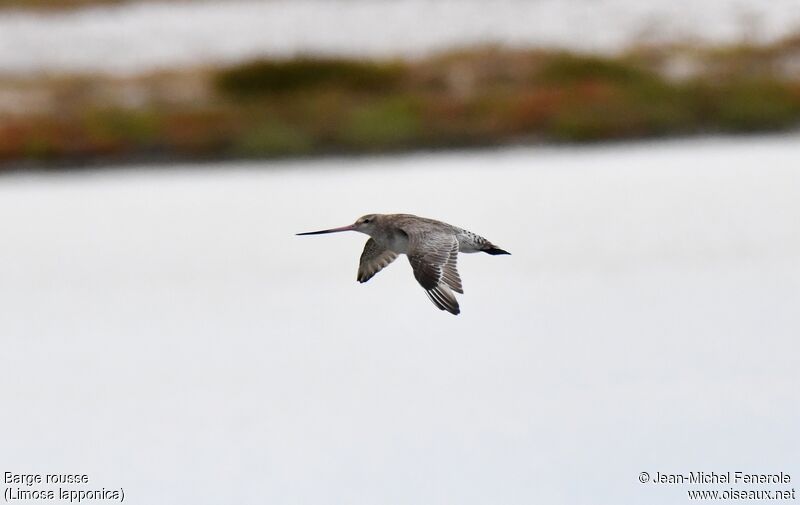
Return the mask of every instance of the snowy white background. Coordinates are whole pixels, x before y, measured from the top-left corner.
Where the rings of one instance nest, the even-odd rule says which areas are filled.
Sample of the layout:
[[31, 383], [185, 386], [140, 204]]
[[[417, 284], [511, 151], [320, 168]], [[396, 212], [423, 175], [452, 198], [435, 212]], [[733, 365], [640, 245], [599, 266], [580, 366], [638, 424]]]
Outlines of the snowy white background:
[[235, 61], [261, 55], [290, 55], [298, 53], [320, 53], [377, 56], [397, 55], [413, 56], [464, 45], [494, 43], [510, 45], [563, 47], [591, 51], [615, 51], [635, 42], [679, 41], [733, 42], [748, 37], [767, 42], [800, 29], [800, 0], [448, 0], [232, 0], [173, 3], [148, 2], [46, 14], [3, 10], [0, 14], [0, 73], [40, 71], [101, 71], [130, 73], [157, 68]]
[[[0, 297], [1, 471], [86, 473], [98, 487], [124, 487], [129, 503], [488, 504], [683, 503], [687, 487], [641, 485], [639, 471], [784, 471], [799, 479], [800, 287], [800, 137], [709, 139], [578, 148], [534, 148], [389, 157], [219, 165], [182, 171], [179, 166], [56, 175], [7, 174], [0, 179]], [[404, 257], [363, 286], [354, 281], [364, 236], [355, 234], [295, 238], [296, 232], [347, 224], [363, 213], [400, 211], [439, 218], [481, 233], [512, 252], [513, 256], [468, 255], [459, 260], [466, 291], [458, 318], [434, 309], [417, 284]]]

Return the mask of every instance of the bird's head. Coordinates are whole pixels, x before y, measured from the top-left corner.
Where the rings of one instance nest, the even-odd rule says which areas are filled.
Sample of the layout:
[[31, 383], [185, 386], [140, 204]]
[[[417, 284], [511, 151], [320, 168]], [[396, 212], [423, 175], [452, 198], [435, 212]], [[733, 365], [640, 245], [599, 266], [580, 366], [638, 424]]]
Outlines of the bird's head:
[[369, 235], [375, 228], [381, 216], [377, 214], [367, 214], [357, 219], [355, 223], [352, 225], [354, 230], [359, 232], [364, 233]]
[[377, 225], [377, 224], [381, 217], [381, 214], [367, 214], [357, 219], [353, 224], [341, 227], [311, 232], [299, 233], [296, 235], [311, 235], [333, 233], [347, 231], [356, 231], [370, 235]]

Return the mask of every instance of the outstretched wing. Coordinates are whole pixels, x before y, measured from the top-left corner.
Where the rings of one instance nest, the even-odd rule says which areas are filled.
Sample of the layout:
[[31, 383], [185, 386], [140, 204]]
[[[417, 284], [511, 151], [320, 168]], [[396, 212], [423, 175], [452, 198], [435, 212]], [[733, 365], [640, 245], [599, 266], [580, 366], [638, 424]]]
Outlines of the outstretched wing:
[[419, 233], [409, 234], [409, 244], [408, 257], [414, 272], [415, 277], [433, 303], [441, 310], [446, 310], [453, 314], [458, 314], [460, 310], [458, 303], [453, 292], [464, 293], [457, 269], [458, 242], [455, 236], [444, 233], [434, 232], [432, 233]]
[[396, 259], [397, 255], [395, 252], [386, 249], [377, 244], [371, 237], [366, 243], [360, 259], [360, 263], [358, 271], [357, 280], [362, 283], [366, 282], [382, 269]]

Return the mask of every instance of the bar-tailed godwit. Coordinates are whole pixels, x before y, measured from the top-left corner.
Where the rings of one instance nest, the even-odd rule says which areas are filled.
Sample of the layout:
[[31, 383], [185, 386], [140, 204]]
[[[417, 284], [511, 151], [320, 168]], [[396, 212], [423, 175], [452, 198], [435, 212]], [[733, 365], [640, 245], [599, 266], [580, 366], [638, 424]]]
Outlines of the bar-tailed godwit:
[[458, 253], [484, 252], [493, 255], [510, 254], [479, 235], [455, 226], [439, 221], [407, 214], [367, 214], [351, 225], [318, 231], [302, 233], [296, 235], [310, 235], [349, 231], [358, 231], [371, 237], [366, 243], [360, 259], [357, 280], [362, 283], [367, 281], [397, 258], [398, 254], [406, 254], [412, 267], [415, 277], [435, 306], [456, 315], [461, 311], [453, 291], [463, 294], [462, 284], [456, 265]]

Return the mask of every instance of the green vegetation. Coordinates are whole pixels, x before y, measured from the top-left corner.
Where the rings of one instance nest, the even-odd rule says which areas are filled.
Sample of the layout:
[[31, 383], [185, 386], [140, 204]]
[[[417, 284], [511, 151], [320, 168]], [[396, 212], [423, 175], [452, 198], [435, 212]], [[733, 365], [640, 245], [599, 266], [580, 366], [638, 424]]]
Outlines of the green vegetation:
[[[755, 132], [788, 129], [800, 125], [800, 72], [792, 71], [794, 62], [800, 61], [800, 37], [767, 46], [714, 48], [644, 48], [613, 58], [566, 53], [485, 48], [463, 50], [409, 62], [308, 58], [258, 61], [212, 71], [187, 70], [118, 82], [110, 78], [77, 77], [16, 85], [15, 93], [35, 88], [40, 101], [43, 89], [53, 97], [49, 107], [26, 114], [4, 114], [0, 108], [0, 161], [32, 160], [80, 162], [95, 159], [270, 157], [496, 144], [524, 141], [582, 142], [715, 132]], [[134, 105], [110, 99], [120, 87], [147, 99]], [[164, 96], [161, 90], [178, 90], [176, 96]], [[183, 98], [185, 88], [194, 90], [191, 98]]]
[[293, 125], [269, 118], [244, 131], [241, 135], [236, 138], [232, 153], [247, 157], [276, 156], [282, 156], [302, 154], [310, 151], [313, 145], [311, 137], [299, 128]]
[[650, 83], [658, 83], [661, 79], [653, 72], [637, 65], [635, 61], [627, 61], [623, 59], [612, 59], [595, 56], [579, 55], [568, 53], [559, 53], [545, 59], [536, 76], [540, 82], [563, 86], [575, 85], [589, 81], [602, 82], [624, 86], [641, 86]]
[[353, 147], [371, 150], [404, 147], [412, 147], [421, 140], [423, 133], [421, 127], [420, 113], [412, 100], [400, 97], [386, 99], [365, 104], [353, 110], [348, 116], [342, 139]]
[[754, 132], [785, 129], [797, 124], [800, 113], [800, 87], [794, 87], [772, 80], [745, 80], [727, 83], [713, 89], [705, 88], [702, 93], [708, 98], [708, 106], [712, 108], [712, 113], [720, 128], [727, 131], [742, 132]]
[[322, 88], [330, 88], [358, 92], [388, 92], [396, 88], [403, 75], [404, 66], [400, 64], [335, 59], [305, 58], [290, 60], [261, 60], [222, 70], [216, 76], [216, 85], [220, 91], [233, 98], [248, 98], [283, 93], [293, 93]]

